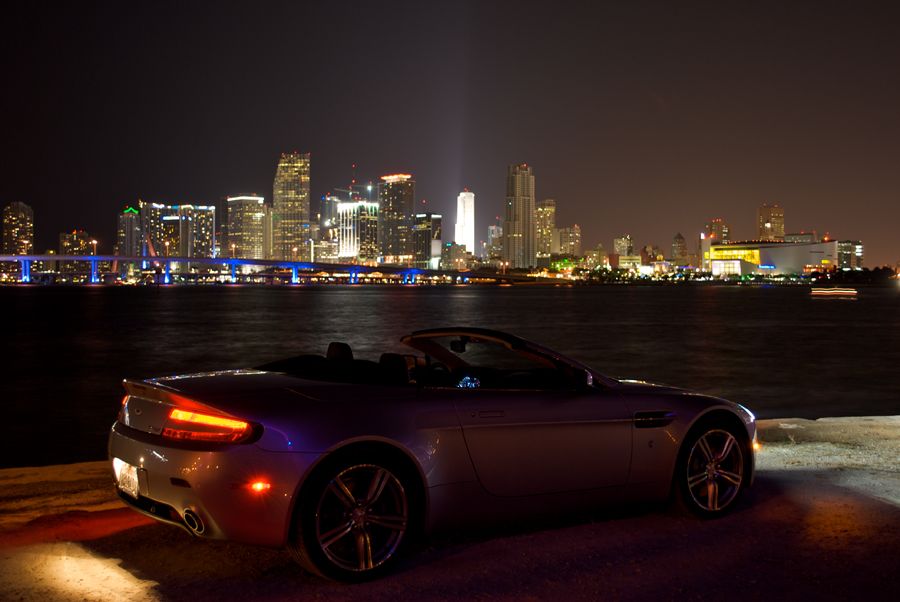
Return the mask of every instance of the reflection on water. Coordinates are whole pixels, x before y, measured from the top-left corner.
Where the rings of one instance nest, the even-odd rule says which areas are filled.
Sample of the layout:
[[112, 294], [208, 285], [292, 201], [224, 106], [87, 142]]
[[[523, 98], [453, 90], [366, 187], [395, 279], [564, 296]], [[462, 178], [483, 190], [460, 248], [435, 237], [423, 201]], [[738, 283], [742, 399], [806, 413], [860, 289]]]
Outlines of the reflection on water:
[[857, 303], [812, 300], [806, 288], [755, 288], [683, 286], [654, 287], [502, 287], [416, 288], [358, 286], [323, 288], [192, 287], [150, 288], [60, 287], [4, 287], [0, 292], [11, 325], [12, 361], [6, 362], [1, 395], [7, 424], [0, 466], [38, 464], [101, 458], [104, 454], [106, 431], [116, 414], [123, 377], [141, 378], [194, 371], [248, 367], [299, 352], [323, 352], [331, 340], [347, 340], [357, 356], [375, 359], [384, 351], [399, 349], [398, 337], [414, 329], [453, 325], [505, 329], [568, 354], [610, 375], [662, 382], [746, 402], [760, 417], [887, 414], [900, 413], [896, 368], [900, 363], [900, 296], [895, 289], [861, 289]]

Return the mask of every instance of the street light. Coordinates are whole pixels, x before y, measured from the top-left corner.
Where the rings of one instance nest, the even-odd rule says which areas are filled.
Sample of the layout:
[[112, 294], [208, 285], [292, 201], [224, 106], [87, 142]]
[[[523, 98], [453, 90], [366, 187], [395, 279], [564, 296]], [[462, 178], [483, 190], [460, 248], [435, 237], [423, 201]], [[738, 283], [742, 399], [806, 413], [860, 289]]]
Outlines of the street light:
[[169, 255], [169, 249], [170, 243], [169, 241], [165, 241], [165, 246], [166, 250], [165, 255], [167, 258]]
[[232, 258], [235, 258], [236, 247], [236, 243], [231, 243], [230, 247], [231, 245]]
[[296, 261], [297, 259], [297, 257], [298, 247], [294, 246], [292, 249], [292, 261]]
[[95, 239], [91, 240], [91, 242], [93, 246], [93, 255], [96, 256], [97, 254], [97, 247], [98, 241]]

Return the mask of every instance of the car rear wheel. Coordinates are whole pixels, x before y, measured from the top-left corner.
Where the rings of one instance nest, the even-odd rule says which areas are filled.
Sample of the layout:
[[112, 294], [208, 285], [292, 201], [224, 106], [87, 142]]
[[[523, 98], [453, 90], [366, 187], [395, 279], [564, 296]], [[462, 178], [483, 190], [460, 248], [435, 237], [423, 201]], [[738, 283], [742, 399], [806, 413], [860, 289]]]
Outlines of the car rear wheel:
[[403, 471], [388, 462], [351, 462], [334, 462], [317, 472], [304, 490], [295, 519], [295, 536], [291, 545], [292, 551], [304, 567], [324, 577], [342, 581], [363, 581], [374, 578], [388, 571], [409, 541], [413, 504], [410, 498], [411, 486]]
[[746, 451], [741, 434], [730, 426], [707, 425], [695, 430], [686, 440], [676, 470], [676, 485], [680, 503], [687, 510], [702, 517], [711, 517], [723, 515], [734, 506], [744, 489], [747, 464], [745, 458]]

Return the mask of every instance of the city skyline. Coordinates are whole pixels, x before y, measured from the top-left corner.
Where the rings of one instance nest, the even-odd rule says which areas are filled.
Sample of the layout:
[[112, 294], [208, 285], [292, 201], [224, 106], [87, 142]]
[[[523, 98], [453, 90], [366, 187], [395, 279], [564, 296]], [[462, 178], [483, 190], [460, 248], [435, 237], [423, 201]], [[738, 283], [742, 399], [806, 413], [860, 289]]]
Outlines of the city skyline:
[[[635, 2], [624, 6], [567, 6], [565, 19], [550, 19], [550, 7], [524, 2], [517, 11], [472, 3], [327, 6], [315, 4], [236, 10], [224, 4], [212, 13], [197, 6], [161, 7], [63, 6], [50, 19], [48, 7], [23, 7], [22, 17], [7, 19], [2, 43], [11, 94], [2, 99], [6, 124], [0, 204], [21, 201], [33, 207], [40, 225], [36, 249], [53, 247], [56, 233], [76, 228], [98, 233], [105, 248], [111, 248], [109, 215], [137, 199], [203, 205], [246, 190], [269, 194], [273, 161], [287, 148], [312, 152], [312, 199], [351, 179], [351, 163], [372, 176], [406, 170], [417, 175], [417, 203], [427, 198], [429, 211], [451, 216], [458, 191], [468, 188], [478, 194], [477, 238], [479, 243], [505, 200], [501, 172], [510, 162], [536, 165], [537, 197], [559, 200], [559, 224], [580, 223], [587, 249], [627, 231], [638, 241], [664, 245], [680, 230], [690, 242], [710, 218], [721, 217], [732, 226], [732, 239], [752, 239], [757, 208], [766, 201], [788, 208], [787, 231], [810, 231], [865, 240], [870, 265], [895, 264], [900, 256], [893, 225], [900, 221], [900, 178], [895, 167], [900, 157], [899, 56], [884, 50], [893, 46], [892, 21], [880, 7], [760, 3], [747, 7]], [[365, 35], [388, 23], [410, 33], [372, 48]], [[343, 44], [328, 44], [329, 25], [340, 23]], [[255, 43], [235, 46], [230, 41], [250, 28]], [[278, 76], [303, 58], [296, 78]]]

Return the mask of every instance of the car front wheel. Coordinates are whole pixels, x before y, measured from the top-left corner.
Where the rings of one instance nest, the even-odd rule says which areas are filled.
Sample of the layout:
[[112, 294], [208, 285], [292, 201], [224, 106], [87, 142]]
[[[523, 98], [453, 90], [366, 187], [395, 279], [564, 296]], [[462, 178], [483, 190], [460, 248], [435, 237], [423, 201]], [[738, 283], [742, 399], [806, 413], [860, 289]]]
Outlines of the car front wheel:
[[745, 458], [746, 451], [740, 435], [728, 426], [709, 425], [698, 429], [686, 440], [676, 472], [676, 483], [681, 505], [691, 512], [702, 517], [712, 517], [722, 515], [735, 505], [745, 486], [746, 463]]
[[315, 475], [304, 493], [297, 510], [295, 537], [290, 548], [303, 566], [325, 577], [342, 581], [363, 581], [382, 575], [393, 564], [409, 539], [411, 505], [409, 484], [404, 482], [403, 472], [385, 462], [338, 462]]

